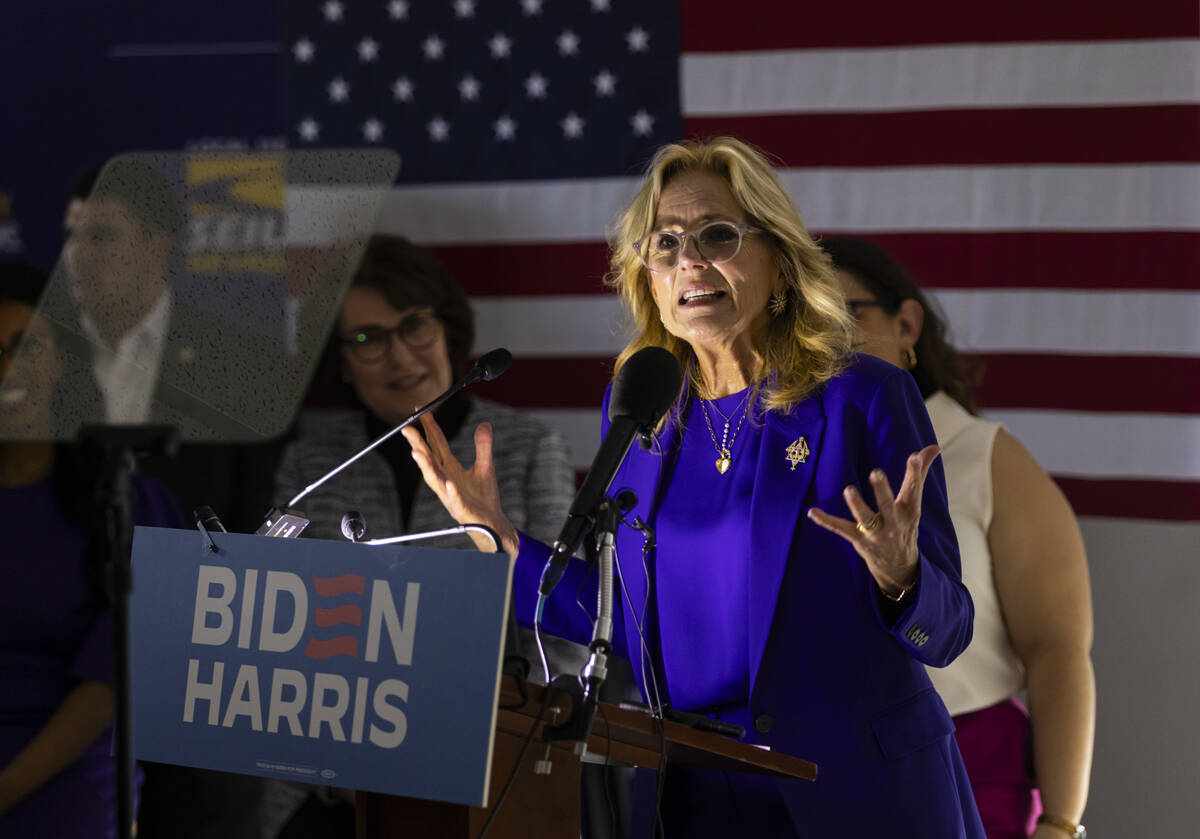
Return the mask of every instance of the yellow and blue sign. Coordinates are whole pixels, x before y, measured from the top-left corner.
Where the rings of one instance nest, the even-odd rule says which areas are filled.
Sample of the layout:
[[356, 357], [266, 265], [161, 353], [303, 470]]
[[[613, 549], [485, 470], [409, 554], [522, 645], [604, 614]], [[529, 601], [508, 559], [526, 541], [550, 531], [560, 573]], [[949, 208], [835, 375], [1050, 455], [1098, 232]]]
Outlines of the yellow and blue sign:
[[286, 271], [285, 246], [286, 155], [281, 152], [268, 153], [196, 153], [186, 158], [187, 221], [183, 239], [187, 270], [198, 275], [251, 274], [282, 274]]

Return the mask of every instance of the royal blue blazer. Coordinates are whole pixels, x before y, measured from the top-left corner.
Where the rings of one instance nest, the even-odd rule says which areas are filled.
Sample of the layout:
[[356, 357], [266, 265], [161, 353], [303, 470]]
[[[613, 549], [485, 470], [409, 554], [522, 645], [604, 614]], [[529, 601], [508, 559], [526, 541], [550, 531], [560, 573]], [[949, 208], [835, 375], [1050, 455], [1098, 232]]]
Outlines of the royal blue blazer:
[[[923, 665], [945, 666], [967, 647], [972, 633], [973, 605], [961, 578], [957, 545], [947, 506], [945, 482], [940, 460], [932, 466], [925, 485], [918, 539], [920, 570], [915, 597], [898, 617], [879, 593], [865, 565], [848, 542], [811, 522], [805, 514], [811, 506], [850, 519], [842, 488], [853, 484], [872, 502], [868, 473], [879, 466], [898, 492], [908, 456], [936, 440], [920, 394], [910, 374], [872, 357], [861, 356], [847, 369], [786, 414], [771, 411], [765, 417], [750, 508], [752, 543], [727, 546], [731, 554], [750, 552], [750, 697], [742, 719], [748, 728], [747, 740], [818, 763], [818, 780], [778, 782], [799, 837], [984, 837], [971, 789], [953, 737], [954, 726]], [[617, 654], [629, 657], [640, 684], [638, 624], [646, 592], [642, 533], [621, 526], [617, 538], [618, 564], [636, 616], [615, 589], [614, 644]], [[592, 629], [574, 601], [594, 604], [595, 574], [576, 559], [545, 606], [545, 631], [587, 643]], [[669, 423], [655, 452], [633, 447], [612, 483], [612, 494], [626, 487], [637, 493], [638, 505], [626, 518], [647, 518], [658, 481], [679, 434]], [[522, 535], [513, 584], [519, 619], [532, 622], [538, 582], [550, 548]], [[804, 462], [789, 462], [788, 448], [802, 438], [810, 451]], [[703, 651], [696, 650], [695, 667], [704, 667]], [[686, 492], [688, 488], [667, 486], [666, 492]]]

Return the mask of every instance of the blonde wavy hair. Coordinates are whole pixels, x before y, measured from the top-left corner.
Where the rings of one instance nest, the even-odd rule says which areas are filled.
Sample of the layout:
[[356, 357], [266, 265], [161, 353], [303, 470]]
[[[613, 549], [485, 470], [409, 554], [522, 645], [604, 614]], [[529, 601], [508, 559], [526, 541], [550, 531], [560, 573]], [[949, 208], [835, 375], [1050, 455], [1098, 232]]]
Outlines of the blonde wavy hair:
[[632, 244], [653, 231], [662, 192], [675, 177], [688, 172], [705, 172], [719, 176], [728, 183], [735, 199], [748, 216], [747, 223], [765, 231], [785, 286], [786, 306], [781, 314], [769, 317], [768, 327], [753, 340], [760, 363], [754, 380], [765, 381], [762, 403], [765, 409], [787, 411], [847, 366], [854, 335], [853, 320], [848, 313], [829, 258], [806, 230], [795, 206], [763, 153], [733, 137], [719, 137], [701, 141], [690, 141], [661, 147], [649, 164], [643, 184], [617, 223], [610, 242], [610, 268], [604, 282], [618, 291], [632, 319], [636, 335], [616, 358], [617, 371], [637, 351], [648, 346], [664, 347], [676, 357], [685, 373], [679, 405], [691, 390], [704, 397], [708, 392], [691, 346], [665, 329], [650, 290], [650, 276]]

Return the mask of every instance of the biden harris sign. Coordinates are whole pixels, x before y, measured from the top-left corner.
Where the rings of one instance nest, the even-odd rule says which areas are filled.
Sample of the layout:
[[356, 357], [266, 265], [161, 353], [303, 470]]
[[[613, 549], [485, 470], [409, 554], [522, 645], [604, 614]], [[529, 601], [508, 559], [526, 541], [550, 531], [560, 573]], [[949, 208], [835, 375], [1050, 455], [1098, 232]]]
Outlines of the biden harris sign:
[[140, 759], [481, 806], [486, 803], [512, 568], [508, 555], [395, 546], [371, 547], [347, 543], [214, 533], [215, 553], [198, 531], [136, 528], [133, 553], [132, 654], [135, 756]]

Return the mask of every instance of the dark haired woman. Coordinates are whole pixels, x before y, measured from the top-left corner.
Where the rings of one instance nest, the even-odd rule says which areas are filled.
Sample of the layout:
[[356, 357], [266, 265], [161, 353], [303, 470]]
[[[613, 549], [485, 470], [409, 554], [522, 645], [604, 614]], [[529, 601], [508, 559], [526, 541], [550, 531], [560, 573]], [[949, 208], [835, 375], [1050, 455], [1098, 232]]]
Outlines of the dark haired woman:
[[[1095, 714], [1094, 678], [1091, 661], [1092, 617], [1086, 557], [1076, 520], [1064, 496], [1028, 453], [1000, 424], [974, 417], [970, 389], [955, 351], [946, 339], [946, 327], [905, 270], [881, 248], [858, 239], [831, 239], [821, 243], [834, 261], [850, 309], [857, 317], [863, 350], [909, 370], [922, 391], [942, 451], [950, 509], [962, 556], [963, 578], [975, 603], [974, 637], [966, 651], [945, 669], [930, 669], [931, 679], [954, 716], [958, 740], [989, 839], [1034, 836], [1045, 839], [1076, 833], [1087, 796]], [[1023, 688], [1028, 690], [1029, 713], [1016, 696]], [[1045, 811], [1035, 829], [1039, 792]]]
[[[355, 408], [311, 410], [301, 414], [298, 439], [286, 449], [276, 480], [278, 498], [283, 502], [446, 390], [467, 371], [474, 338], [474, 315], [467, 298], [448, 270], [429, 252], [398, 236], [376, 235], [370, 241], [339, 313], [333, 347]], [[549, 540], [565, 519], [575, 487], [563, 436], [529, 415], [479, 397], [458, 394], [434, 412], [456, 458], [471, 463], [479, 436], [497, 440], [495, 462], [476, 462], [474, 469], [496, 471], [500, 496], [522, 528]], [[340, 540], [340, 518], [350, 509], [362, 512], [372, 538], [449, 528], [456, 524], [424, 482], [405, 439], [398, 434], [333, 479], [305, 501], [304, 512], [312, 521], [305, 535]], [[294, 809], [297, 786], [271, 783], [265, 808], [267, 836], [320, 835], [326, 814], [309, 798], [306, 813], [276, 835], [282, 812]], [[422, 544], [435, 547], [472, 547], [467, 537], [450, 537]], [[492, 551], [492, 545], [479, 541], [479, 550]]]
[[[372, 236], [339, 313], [334, 339], [343, 381], [350, 387], [354, 410], [310, 410], [301, 415], [299, 438], [287, 448], [277, 475], [277, 497], [285, 500], [449, 388], [468, 368], [474, 340], [474, 314], [462, 290], [446, 268], [429, 252], [398, 236]], [[549, 538], [565, 518], [574, 485], [563, 436], [529, 415], [479, 397], [459, 394], [435, 411], [456, 455], [469, 461], [476, 448], [470, 432], [483, 422], [486, 434], [505, 441], [495, 465], [501, 493], [525, 528]], [[455, 523], [431, 491], [425, 488], [407, 443], [399, 434], [351, 466], [307, 499], [305, 511], [312, 521], [307, 534], [323, 538], [340, 538], [340, 518], [349, 508], [362, 511], [373, 537], [453, 527]], [[466, 537], [456, 537], [442, 546], [470, 547]]]
[[[64, 376], [64, 360], [56, 350], [56, 334], [49, 323], [35, 315], [34, 308], [44, 281], [33, 268], [6, 266], [0, 272], [0, 480], [0, 570], [5, 584], [0, 589], [0, 837], [107, 837], [115, 834], [116, 819], [114, 762], [110, 754], [113, 706], [111, 618], [103, 591], [100, 557], [89, 536], [90, 494], [77, 451], [55, 442], [55, 382], [82, 380]], [[158, 483], [134, 477], [133, 519], [136, 524], [182, 526], [174, 502]]]

